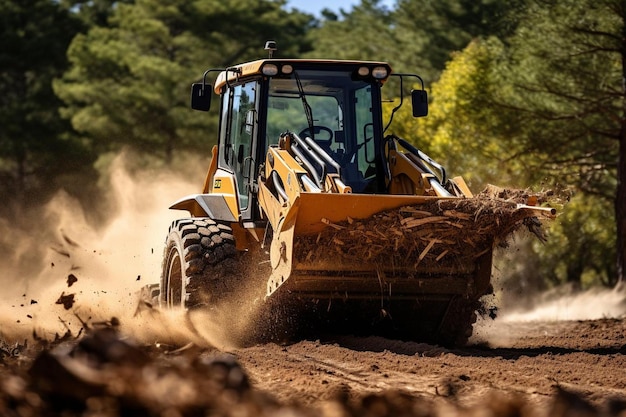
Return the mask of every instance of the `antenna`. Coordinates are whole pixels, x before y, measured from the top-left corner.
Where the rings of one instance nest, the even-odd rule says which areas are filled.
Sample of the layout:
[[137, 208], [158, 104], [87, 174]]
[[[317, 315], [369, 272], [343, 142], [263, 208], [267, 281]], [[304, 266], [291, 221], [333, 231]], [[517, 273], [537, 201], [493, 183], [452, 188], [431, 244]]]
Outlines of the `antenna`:
[[268, 51], [270, 60], [273, 56], [273, 52], [277, 50], [277, 44], [275, 41], [269, 40], [270, 41], [266, 41], [264, 49]]

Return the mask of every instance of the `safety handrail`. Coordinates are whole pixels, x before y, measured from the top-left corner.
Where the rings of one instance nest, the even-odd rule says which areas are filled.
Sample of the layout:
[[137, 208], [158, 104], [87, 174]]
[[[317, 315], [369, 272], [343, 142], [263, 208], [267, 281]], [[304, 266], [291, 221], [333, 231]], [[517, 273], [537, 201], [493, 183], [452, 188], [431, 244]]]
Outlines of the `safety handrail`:
[[334, 172], [340, 175], [341, 173], [341, 168], [339, 164], [314, 140], [309, 137], [305, 137], [304, 140], [308, 146], [309, 145], [328, 165], [334, 169]]
[[[316, 153], [311, 151], [311, 148], [307, 147], [306, 142], [294, 133], [290, 133], [292, 139], [291, 150], [300, 160], [305, 169], [312, 175], [317, 184], [322, 188], [327, 175], [327, 165]], [[313, 160], [321, 172], [319, 172], [311, 161], [311, 159]]]
[[[421, 164], [423, 169], [427, 171], [427, 173], [434, 175], [439, 178], [440, 184], [445, 184], [447, 180], [446, 175], [445, 168], [441, 165], [435, 161], [426, 154], [405, 140], [401, 138], [395, 137], [398, 143], [404, 148], [419, 158], [427, 164]], [[431, 167], [440, 172], [439, 174], [435, 173], [431, 168]]]

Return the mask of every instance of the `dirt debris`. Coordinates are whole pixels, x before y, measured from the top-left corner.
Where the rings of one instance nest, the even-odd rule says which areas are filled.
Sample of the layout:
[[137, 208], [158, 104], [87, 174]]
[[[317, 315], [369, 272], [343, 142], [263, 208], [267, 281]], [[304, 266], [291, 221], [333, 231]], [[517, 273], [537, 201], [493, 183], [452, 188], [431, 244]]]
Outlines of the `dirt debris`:
[[75, 275], [70, 273], [67, 278], [67, 284], [68, 288], [72, 286], [72, 285], [78, 281], [78, 279]]
[[61, 343], [52, 349], [45, 349], [38, 354], [25, 372], [1, 372], [5, 374], [0, 385], [0, 415], [7, 416], [45, 415], [56, 416], [80, 416], [84, 415], [115, 416], [131, 415], [142, 416], [260, 415], [262, 410], [267, 410], [267, 414], [278, 406], [276, 402], [260, 393], [252, 390], [246, 373], [232, 356], [215, 351], [187, 350], [175, 357], [153, 347], [140, 347], [120, 335], [116, 329], [108, 327], [90, 332], [76, 343]]
[[[479, 346], [452, 351], [443, 349], [431, 356], [436, 347], [423, 344], [393, 341], [380, 338], [344, 338], [337, 341], [304, 341], [288, 346], [267, 344], [225, 353], [217, 350], [189, 345], [174, 350], [157, 345], [137, 345], [112, 326], [90, 331], [80, 339], [65, 339], [40, 350], [34, 346], [3, 358], [0, 364], [0, 416], [15, 416], [254, 416], [273, 415], [334, 417], [339, 416], [557, 416], [618, 416], [626, 410], [626, 397], [620, 396], [626, 388], [626, 381], [620, 377], [623, 352], [614, 343], [599, 352], [581, 345], [576, 349], [562, 348], [554, 356], [555, 347], [525, 349], [522, 341], [518, 347], [491, 351]], [[623, 320], [568, 324], [572, 335], [608, 326], [624, 330]], [[577, 376], [600, 377], [589, 372], [595, 368], [611, 376], [602, 396], [598, 396], [598, 388], [593, 381], [576, 385]], [[522, 380], [512, 381], [512, 370], [520, 365], [524, 371], [519, 377], [540, 382], [542, 372], [553, 372], [553, 379], [522, 391]], [[557, 373], [554, 368], [540, 369], [562, 357], [563, 364], [574, 361], [574, 369], [563, 365]], [[414, 384], [427, 375], [435, 377], [422, 385], [424, 391], [415, 391]], [[476, 391], [477, 384], [494, 384], [491, 391]], [[538, 395], [545, 406], [539, 409], [537, 403], [529, 400]], [[316, 397], [313, 401], [305, 400], [310, 393]], [[602, 365], [613, 362], [616, 369]]]
[[[553, 192], [530, 193], [526, 190], [502, 189], [494, 186], [490, 186], [473, 198], [459, 199], [443, 199], [416, 206], [406, 206], [399, 209], [381, 212], [362, 220], [350, 218], [337, 224], [322, 219], [329, 226], [315, 236], [295, 238], [294, 249], [297, 258], [309, 262], [324, 262], [328, 257], [328, 246], [335, 249], [333, 262], [387, 264], [410, 267], [435, 267], [448, 263], [464, 264], [472, 261], [491, 249], [493, 244], [505, 245], [512, 233], [524, 227], [544, 241], [545, 236], [541, 228], [541, 219], [554, 217], [554, 212], [548, 208]], [[538, 211], [529, 209], [528, 202], [544, 210]]]
[[65, 310], [70, 310], [74, 304], [75, 300], [75, 294], [71, 293], [72, 294], [66, 294], [63, 292], [59, 297], [55, 304], [59, 304], [63, 306]]

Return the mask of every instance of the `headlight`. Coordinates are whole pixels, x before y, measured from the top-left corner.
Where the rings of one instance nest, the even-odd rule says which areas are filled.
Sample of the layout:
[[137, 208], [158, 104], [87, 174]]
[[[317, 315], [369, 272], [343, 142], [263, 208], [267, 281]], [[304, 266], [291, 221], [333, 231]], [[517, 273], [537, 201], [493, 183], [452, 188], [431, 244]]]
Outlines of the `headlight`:
[[379, 67], [374, 67], [372, 71], [372, 76], [376, 79], [384, 79], [388, 76], [388, 72], [387, 68], [382, 66], [377, 66]]
[[268, 76], [274, 76], [278, 74], [278, 69], [277, 65], [273, 64], [265, 64], [262, 68], [262, 74]]

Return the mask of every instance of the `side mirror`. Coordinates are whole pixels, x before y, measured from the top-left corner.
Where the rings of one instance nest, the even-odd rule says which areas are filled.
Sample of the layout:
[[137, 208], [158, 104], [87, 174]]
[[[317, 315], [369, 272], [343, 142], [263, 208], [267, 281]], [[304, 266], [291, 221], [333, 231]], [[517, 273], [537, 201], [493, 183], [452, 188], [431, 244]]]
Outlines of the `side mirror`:
[[424, 90], [412, 90], [411, 93], [412, 105], [413, 117], [423, 117], [428, 115], [428, 101], [427, 92]]
[[211, 99], [211, 94], [212, 88], [210, 84], [198, 83], [192, 84], [191, 97], [191, 105], [192, 109], [196, 110], [205, 111], [209, 111], [210, 107]]

